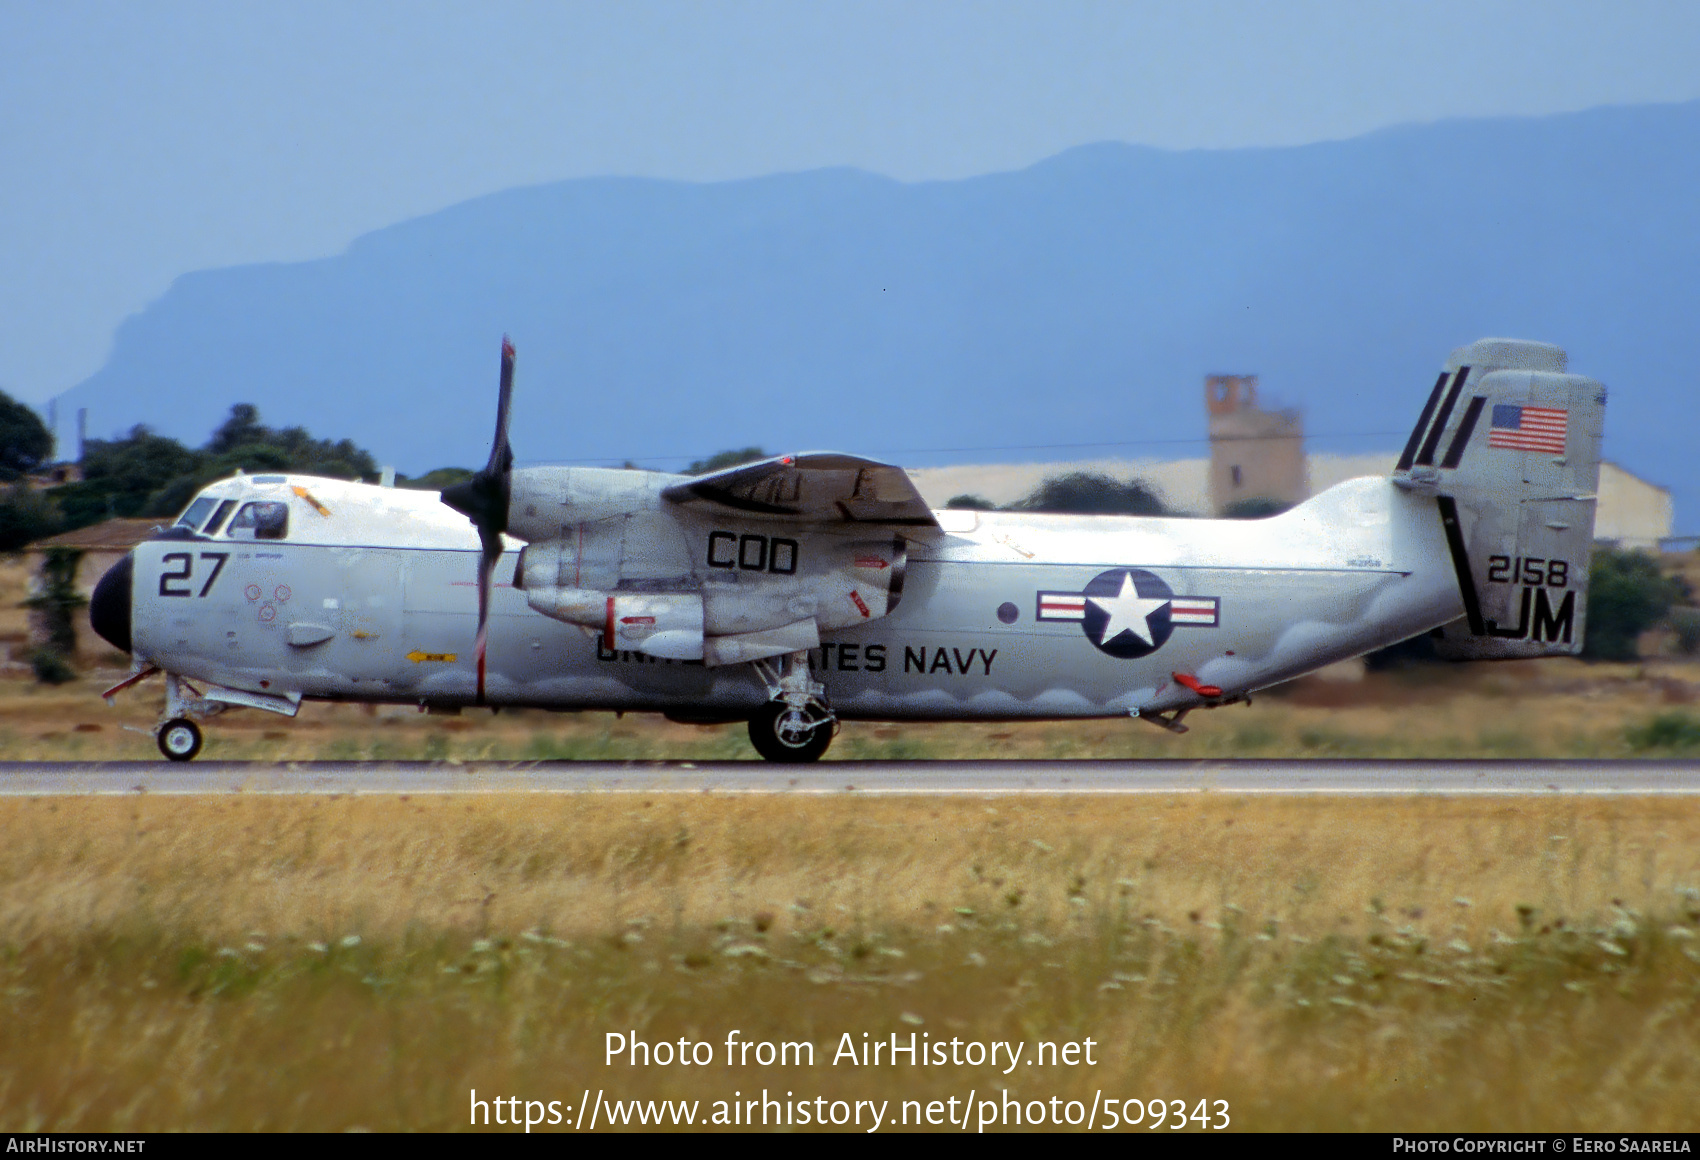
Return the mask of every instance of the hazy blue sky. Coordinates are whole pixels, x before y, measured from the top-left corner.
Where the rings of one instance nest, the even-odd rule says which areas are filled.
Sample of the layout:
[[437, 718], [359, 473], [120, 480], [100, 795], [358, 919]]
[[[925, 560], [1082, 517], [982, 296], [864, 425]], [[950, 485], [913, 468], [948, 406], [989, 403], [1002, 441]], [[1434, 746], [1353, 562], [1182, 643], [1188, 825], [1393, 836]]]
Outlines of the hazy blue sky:
[[1700, 98], [1700, 4], [1513, 2], [929, 3], [925, 2], [619, 3], [175, 3], [0, 0], [0, 387], [36, 404], [87, 376], [104, 361], [115, 326], [187, 270], [333, 254], [364, 232], [500, 188], [579, 176], [629, 174], [708, 180], [848, 164], [913, 181], [1020, 167], [1073, 145], [1107, 139], [1177, 148], [1291, 144], [1346, 137], [1391, 124], [1463, 116], [1530, 114]]

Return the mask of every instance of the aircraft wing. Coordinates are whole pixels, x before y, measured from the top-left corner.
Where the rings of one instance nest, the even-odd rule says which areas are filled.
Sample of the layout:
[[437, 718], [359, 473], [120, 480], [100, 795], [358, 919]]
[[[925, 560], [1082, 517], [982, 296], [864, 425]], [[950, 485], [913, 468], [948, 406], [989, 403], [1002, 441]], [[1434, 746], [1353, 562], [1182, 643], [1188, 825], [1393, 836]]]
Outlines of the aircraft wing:
[[902, 468], [861, 457], [831, 452], [811, 452], [772, 458], [697, 477], [665, 488], [662, 497], [676, 504], [715, 506], [747, 515], [809, 523], [864, 523], [939, 528], [934, 516]]

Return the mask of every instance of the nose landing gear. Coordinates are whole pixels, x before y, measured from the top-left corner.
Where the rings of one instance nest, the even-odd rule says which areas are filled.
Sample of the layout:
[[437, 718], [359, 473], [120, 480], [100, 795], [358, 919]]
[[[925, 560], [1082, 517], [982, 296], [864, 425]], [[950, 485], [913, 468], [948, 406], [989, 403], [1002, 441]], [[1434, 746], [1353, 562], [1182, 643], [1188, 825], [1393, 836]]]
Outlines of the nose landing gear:
[[208, 702], [197, 690], [174, 673], [167, 672], [165, 676], [166, 700], [161, 723], [155, 731], [156, 742], [162, 754], [172, 762], [188, 762], [201, 752], [204, 740], [202, 731], [190, 716], [208, 716], [223, 711], [224, 705]]

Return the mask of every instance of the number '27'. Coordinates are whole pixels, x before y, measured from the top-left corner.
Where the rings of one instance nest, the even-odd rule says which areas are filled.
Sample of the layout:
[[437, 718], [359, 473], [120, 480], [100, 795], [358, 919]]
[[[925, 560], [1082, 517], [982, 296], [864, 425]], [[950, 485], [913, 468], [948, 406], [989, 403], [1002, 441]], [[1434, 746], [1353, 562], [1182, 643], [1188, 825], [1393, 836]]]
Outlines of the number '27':
[[229, 552], [201, 552], [198, 557], [203, 561], [214, 561], [212, 569], [198, 593], [193, 592], [189, 584], [193, 570], [193, 558], [189, 552], [173, 552], [162, 555], [162, 565], [178, 564], [177, 570], [165, 570], [160, 574], [158, 591], [161, 596], [174, 597], [206, 597], [229, 557]]

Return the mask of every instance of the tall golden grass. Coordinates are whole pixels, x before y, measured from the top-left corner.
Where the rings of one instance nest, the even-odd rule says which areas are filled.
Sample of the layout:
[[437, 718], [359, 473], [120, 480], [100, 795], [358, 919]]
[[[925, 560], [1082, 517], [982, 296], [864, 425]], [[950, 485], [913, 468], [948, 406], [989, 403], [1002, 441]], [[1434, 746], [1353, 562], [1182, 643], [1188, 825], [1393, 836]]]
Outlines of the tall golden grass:
[[[1262, 799], [1213, 794], [1140, 799], [577, 796], [0, 800], [0, 1128], [30, 1130], [465, 1128], [471, 1093], [577, 1104], [584, 1089], [620, 1098], [730, 1099], [733, 1092], [899, 1101], [1009, 1092], [1017, 1098], [1225, 1099], [1240, 1129], [1692, 1130], [1692, 1093], [1700, 1087], [1700, 805], [1678, 799]], [[1053, 1069], [853, 1067], [828, 1062], [843, 1032], [1025, 1042], [1095, 1040], [1097, 1065]], [[603, 1065], [606, 1032], [721, 1042], [733, 1028], [748, 1039], [815, 1042], [814, 1067], [628, 1067]]]

